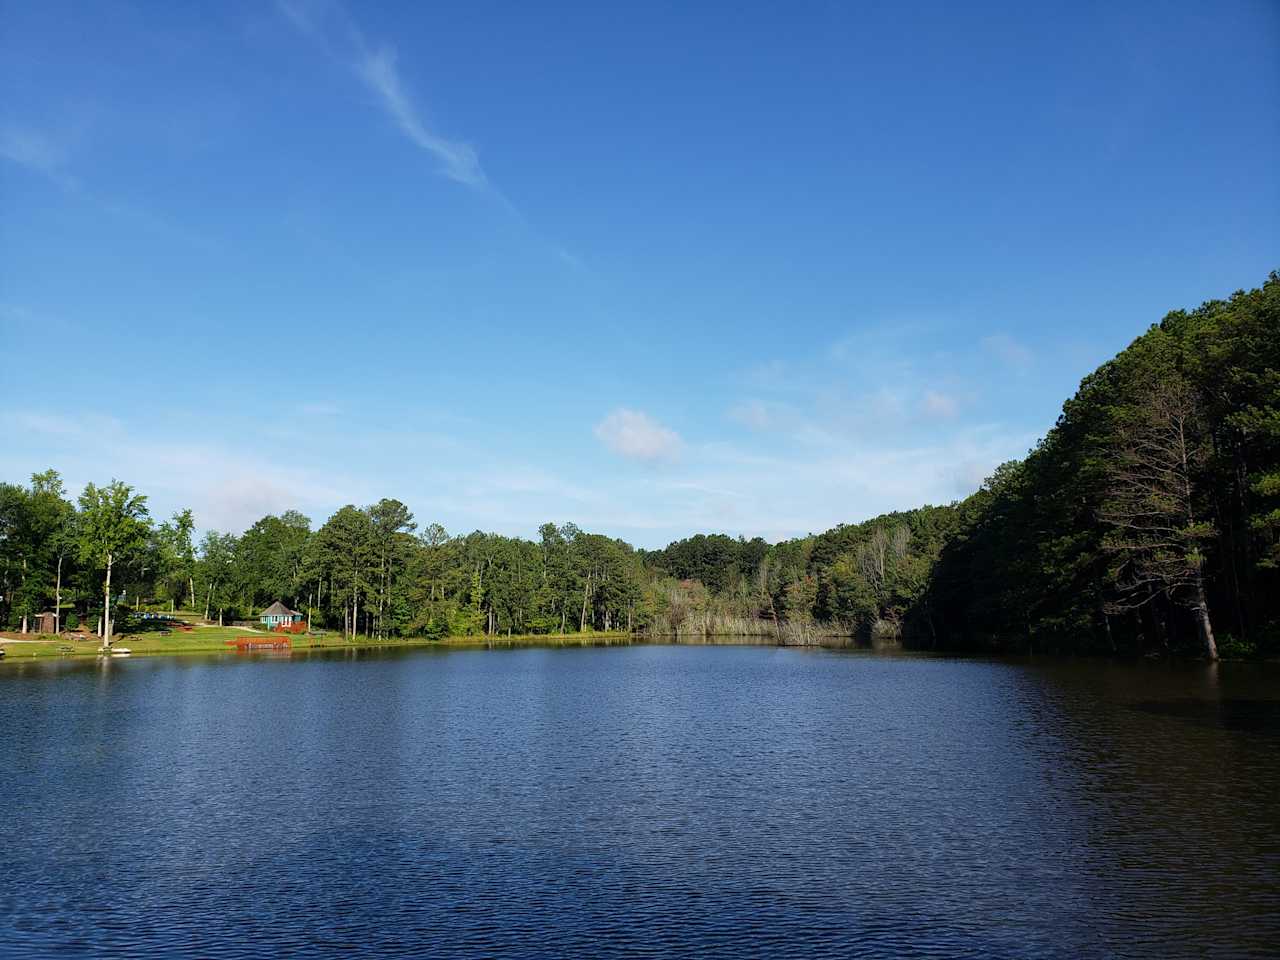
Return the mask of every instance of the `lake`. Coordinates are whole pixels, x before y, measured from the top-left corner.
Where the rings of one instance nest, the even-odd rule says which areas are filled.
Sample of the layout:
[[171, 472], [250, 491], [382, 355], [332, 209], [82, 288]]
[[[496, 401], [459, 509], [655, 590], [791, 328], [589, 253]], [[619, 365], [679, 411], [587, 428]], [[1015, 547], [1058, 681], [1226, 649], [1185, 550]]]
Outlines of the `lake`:
[[641, 956], [950, 957], [1273, 956], [1280, 939], [1280, 670], [1275, 665], [963, 659], [767, 647], [638, 645], [632, 647], [314, 655], [291, 658], [168, 658], [0, 665], [0, 953], [6, 957], [301, 956]]

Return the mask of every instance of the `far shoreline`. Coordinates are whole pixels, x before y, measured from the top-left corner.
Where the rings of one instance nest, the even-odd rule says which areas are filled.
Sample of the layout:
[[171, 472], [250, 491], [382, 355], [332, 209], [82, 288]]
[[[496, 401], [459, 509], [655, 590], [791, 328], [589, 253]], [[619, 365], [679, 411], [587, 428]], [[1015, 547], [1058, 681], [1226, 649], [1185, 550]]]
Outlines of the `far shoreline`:
[[286, 638], [290, 645], [276, 649], [261, 647], [241, 651], [228, 641], [227, 628], [210, 627], [205, 629], [217, 632], [217, 637], [188, 638], [183, 635], [152, 636], [129, 634], [115, 637], [111, 655], [102, 650], [99, 639], [91, 633], [85, 640], [39, 634], [0, 637], [0, 648], [5, 651], [0, 666], [6, 663], [115, 657], [119, 659], [145, 657], [199, 655], [264, 656], [316, 652], [421, 648], [568, 647], [607, 646], [646, 642], [643, 636], [623, 631], [499, 636], [460, 636], [439, 638], [409, 637], [380, 640], [362, 635], [350, 638], [302, 637], [263, 632], [237, 634], [265, 644]]
[[[797, 649], [858, 651], [885, 654], [916, 654], [968, 659], [1010, 659], [1010, 654], [996, 651], [933, 650], [901, 644], [861, 644], [848, 637], [816, 637], [806, 642], [786, 642], [764, 634], [682, 635], [619, 631], [591, 631], [557, 634], [467, 635], [440, 638], [400, 637], [381, 640], [366, 636], [292, 636], [288, 647], [238, 649], [224, 638], [234, 630], [239, 637], [247, 636], [240, 628], [206, 626], [202, 629], [216, 635], [189, 640], [182, 635], [125, 634], [112, 643], [116, 654], [103, 653], [98, 638], [91, 633], [85, 641], [72, 641], [70, 637], [41, 634], [0, 636], [0, 672], [7, 665], [76, 661], [198, 656], [256, 659], [284, 659], [298, 654], [422, 650], [560, 649], [647, 645], [678, 646], [755, 646]], [[1014, 655], [1012, 659], [1058, 658], [1133, 662], [1198, 663], [1202, 658], [1171, 655], [1158, 657], [1092, 656], [1047, 651]], [[1223, 658], [1219, 662], [1280, 664], [1280, 658]], [[256, 632], [246, 634], [263, 643], [284, 638], [280, 633]]]

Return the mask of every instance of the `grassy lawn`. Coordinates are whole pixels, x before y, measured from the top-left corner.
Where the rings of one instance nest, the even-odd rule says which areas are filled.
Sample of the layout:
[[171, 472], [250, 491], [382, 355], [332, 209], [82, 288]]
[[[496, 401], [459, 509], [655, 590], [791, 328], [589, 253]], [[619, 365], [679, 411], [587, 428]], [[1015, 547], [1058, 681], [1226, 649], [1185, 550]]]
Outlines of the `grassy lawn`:
[[[237, 637], [258, 635], [231, 628], [209, 627], [198, 627], [191, 631], [153, 631], [118, 634], [113, 638], [113, 646], [127, 648], [135, 654], [202, 652], [215, 652], [227, 649], [225, 640]], [[62, 636], [29, 635], [19, 640], [15, 637], [0, 638], [0, 647], [6, 651], [6, 660], [29, 659], [34, 657], [97, 656], [101, 641], [91, 632], [85, 632], [83, 641], [75, 638], [80, 634], [66, 634]]]
[[[294, 650], [359, 649], [414, 647], [504, 648], [543, 646], [580, 647], [631, 642], [632, 636], [624, 632], [590, 632], [580, 634], [452, 637], [436, 640], [409, 637], [381, 640], [360, 636], [347, 640], [339, 633], [285, 635], [237, 628], [200, 625], [187, 617], [178, 615], [195, 626], [191, 631], [161, 629], [117, 634], [112, 645], [117, 649], [126, 647], [134, 656], [194, 653], [237, 653], [233, 641], [247, 638], [266, 642], [288, 636]], [[6, 651], [6, 661], [73, 656], [97, 656], [101, 642], [89, 631], [81, 641], [67, 636], [27, 635], [22, 640], [0, 637], [0, 647]]]

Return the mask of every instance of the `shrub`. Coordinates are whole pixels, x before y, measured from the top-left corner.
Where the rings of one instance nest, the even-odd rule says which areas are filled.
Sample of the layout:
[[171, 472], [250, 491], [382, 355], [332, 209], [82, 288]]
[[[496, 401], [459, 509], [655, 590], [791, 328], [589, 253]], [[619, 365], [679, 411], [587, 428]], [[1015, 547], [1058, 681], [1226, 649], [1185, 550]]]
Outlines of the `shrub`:
[[1258, 644], [1254, 640], [1239, 639], [1230, 634], [1221, 634], [1217, 641], [1219, 656], [1226, 658], [1250, 658], [1258, 655]]
[[80, 619], [78, 615], [74, 610], [67, 613], [65, 620], [65, 628], [68, 630], [77, 630], [80, 625]]
[[1265, 657], [1273, 657], [1280, 654], [1280, 623], [1273, 623], [1254, 633], [1258, 655]]
[[872, 639], [878, 641], [895, 641], [901, 638], [901, 629], [898, 621], [890, 619], [876, 618], [871, 625], [870, 631]]

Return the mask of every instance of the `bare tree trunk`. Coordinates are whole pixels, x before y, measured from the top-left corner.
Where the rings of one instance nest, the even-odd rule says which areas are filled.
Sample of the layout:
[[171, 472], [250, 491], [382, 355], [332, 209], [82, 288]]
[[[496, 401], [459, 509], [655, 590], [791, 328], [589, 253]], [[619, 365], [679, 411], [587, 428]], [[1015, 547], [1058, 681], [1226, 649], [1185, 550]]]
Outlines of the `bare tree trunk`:
[[587, 610], [588, 598], [591, 585], [592, 575], [593, 574], [589, 573], [584, 588], [584, 593], [580, 621], [580, 632], [585, 631]]
[[[194, 587], [194, 581], [193, 576], [189, 576], [190, 604], [190, 608], [194, 611], [195, 608], [196, 598]], [[206, 620], [207, 618], [207, 612], [206, 614]]]
[[206, 603], [203, 620], [208, 621], [210, 614], [211, 594], [213, 583], [211, 580], [207, 586]]
[[104, 591], [103, 638], [103, 648], [109, 650], [112, 640], [111, 595], [111, 581], [113, 562], [113, 554], [108, 551]]
[[1210, 660], [1215, 662], [1218, 658], [1217, 648], [1212, 628], [1202, 579], [1197, 576], [1195, 602], [1193, 609], [1201, 641], [1204, 646], [1206, 656]]
[[55, 633], [60, 633], [61, 629], [61, 613], [60, 609], [61, 605], [61, 572], [64, 558], [60, 555], [58, 559], [56, 584], [55, 593]]
[[1119, 422], [1119, 440], [1112, 463], [1109, 495], [1100, 515], [1113, 529], [1106, 541], [1112, 551], [1128, 557], [1117, 571], [1121, 602], [1111, 604], [1111, 609], [1148, 604], [1159, 644], [1168, 652], [1171, 627], [1175, 641], [1180, 631], [1171, 616], [1174, 603], [1190, 610], [1204, 651], [1211, 660], [1217, 656], [1204, 588], [1205, 547], [1219, 534], [1212, 524], [1197, 519], [1195, 478], [1198, 468], [1209, 454], [1197, 393], [1176, 374], [1170, 374], [1150, 386], [1148, 395]]
[[379, 603], [377, 620], [379, 637], [385, 640], [385, 609], [389, 604], [390, 570], [390, 558], [384, 554], [383, 563], [384, 567], [382, 588]]
[[[1202, 571], [1198, 566], [1193, 578], [1194, 586], [1194, 595], [1193, 610], [1199, 634], [1208, 660], [1218, 660], [1218, 654], [1210, 620], [1204, 586]], [[1184, 495], [1187, 506], [1187, 519], [1189, 524], [1195, 524], [1195, 517], [1190, 505], [1194, 502], [1191, 481], [1191, 467], [1188, 454], [1189, 444], [1186, 438], [1185, 420], [1180, 418], [1177, 422], [1177, 433], [1183, 476]]]

